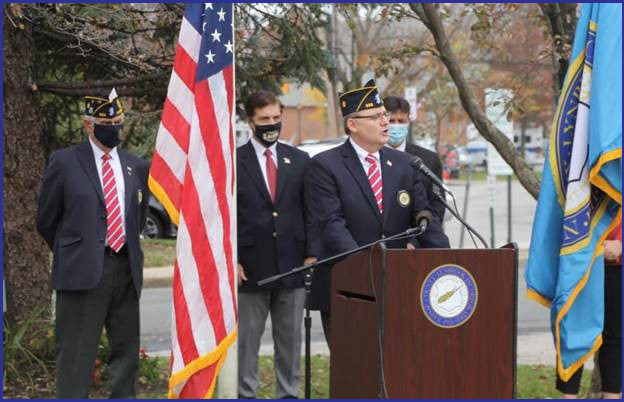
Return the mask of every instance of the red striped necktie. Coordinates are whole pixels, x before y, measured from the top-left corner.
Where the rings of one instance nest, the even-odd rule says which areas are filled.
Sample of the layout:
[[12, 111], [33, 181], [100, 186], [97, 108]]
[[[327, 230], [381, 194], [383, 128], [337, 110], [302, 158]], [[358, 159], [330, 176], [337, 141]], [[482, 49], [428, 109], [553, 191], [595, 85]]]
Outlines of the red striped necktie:
[[276, 197], [277, 169], [274, 162], [272, 158], [272, 154], [271, 150], [267, 148], [264, 153], [266, 157], [266, 171], [269, 188], [270, 193], [272, 201], [275, 202]]
[[104, 194], [107, 217], [107, 234], [106, 238], [108, 246], [114, 251], [118, 252], [124, 244], [125, 238], [121, 210], [117, 193], [117, 188], [114, 174], [110, 162], [111, 156], [105, 153], [102, 157], [102, 174], [104, 186]]
[[383, 212], [383, 199], [382, 182], [380, 169], [379, 169], [376, 158], [372, 154], [368, 154], [365, 159], [370, 165], [367, 176], [373, 193], [381, 214]]

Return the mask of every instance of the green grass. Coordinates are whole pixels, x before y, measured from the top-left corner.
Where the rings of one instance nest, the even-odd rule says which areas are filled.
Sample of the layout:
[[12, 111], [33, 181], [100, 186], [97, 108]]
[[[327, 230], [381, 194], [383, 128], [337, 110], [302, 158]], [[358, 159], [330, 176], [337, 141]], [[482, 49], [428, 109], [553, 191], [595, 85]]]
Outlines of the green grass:
[[[555, 372], [554, 367], [539, 365], [517, 365], [517, 398], [526, 399], [561, 398], [560, 394], [555, 388]], [[142, 370], [139, 380], [139, 399], [162, 399], [167, 398], [170, 361], [168, 357], [157, 358], [158, 363]], [[29, 382], [27, 387], [23, 381], [18, 387], [13, 380], [5, 385], [4, 398], [54, 398], [54, 378], [51, 371], [45, 374], [38, 372], [31, 377], [36, 381]], [[311, 389], [311, 397], [315, 399], [325, 399], [329, 397], [329, 356], [312, 356], [311, 368], [312, 372]], [[275, 378], [273, 366], [273, 358], [269, 356], [260, 356], [259, 361], [259, 373], [260, 385], [258, 391], [258, 399], [275, 399]], [[587, 395], [592, 374], [592, 370], [585, 369], [583, 374], [581, 386], [580, 397]], [[91, 393], [92, 397], [107, 397], [109, 389], [107, 380], [94, 387]], [[301, 358], [301, 380], [299, 397], [304, 398], [304, 359]], [[215, 391], [214, 398], [219, 398]]]
[[[311, 363], [311, 387], [310, 391], [312, 399], [325, 399], [329, 397], [329, 356], [318, 356], [312, 356]], [[259, 374], [260, 384], [257, 394], [259, 399], [275, 399], [275, 375], [273, 365], [273, 358], [270, 356], [261, 356], [259, 359]], [[301, 362], [301, 380], [299, 398], [304, 398], [305, 377], [304, 360], [302, 357]]]
[[[554, 367], [538, 365], [518, 365], [517, 370], [517, 398], [521, 399], [550, 398], [561, 398], [561, 393], [555, 389], [555, 383], [556, 379]], [[592, 374], [592, 370], [584, 369], [581, 382], [581, 388], [579, 393], [579, 397], [586, 395], [589, 389]]]
[[[555, 371], [554, 367], [539, 365], [517, 365], [517, 398], [526, 399], [560, 398], [560, 394], [555, 388]], [[312, 356], [312, 370], [311, 397], [320, 399], [329, 398], [329, 356]], [[275, 381], [272, 356], [261, 356], [259, 364], [259, 370], [260, 386], [258, 392], [258, 399], [275, 398]], [[592, 370], [584, 369], [579, 397], [588, 393]], [[299, 397], [304, 398], [304, 370], [302, 358], [301, 375], [301, 387]]]
[[141, 246], [144, 252], [144, 257], [145, 259], [144, 264], [145, 268], [170, 266], [173, 265], [175, 256], [175, 249], [176, 239], [143, 239], [141, 242]]

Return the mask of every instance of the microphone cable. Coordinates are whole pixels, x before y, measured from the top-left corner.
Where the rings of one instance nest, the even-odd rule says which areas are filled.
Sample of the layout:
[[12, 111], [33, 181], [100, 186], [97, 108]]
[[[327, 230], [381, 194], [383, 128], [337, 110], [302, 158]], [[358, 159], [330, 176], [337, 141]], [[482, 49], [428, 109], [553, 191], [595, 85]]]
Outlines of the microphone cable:
[[[451, 195], [451, 198], [453, 202], [453, 206], [457, 215], [460, 215], [458, 209], [456, 202], [456, 199], [453, 193], [449, 191], [448, 193]], [[475, 239], [471, 231], [469, 230], [467, 231], [475, 247], [475, 248], [479, 248]]]
[[[386, 276], [386, 259], [384, 255], [381, 261], [381, 298], [378, 299], [375, 285], [373, 269], [373, 256], [374, 248], [371, 248], [369, 252], [369, 274], [370, 284], [374, 299], [379, 301], [378, 318], [378, 345], [380, 360], [380, 387], [379, 396], [383, 399], [388, 399], [388, 395], [385, 376], [385, 371], [384, 364], [385, 360], [384, 355], [385, 321], [385, 296], [386, 286], [385, 282]], [[425, 231], [419, 230], [413, 233], [407, 234], [397, 237], [391, 236], [385, 240], [387, 241], [393, 241], [407, 239], [421, 234]], [[385, 241], [381, 242], [383, 249], [386, 249]], [[383, 250], [381, 255], [385, 254]]]
[[[373, 256], [374, 248], [371, 248], [369, 255], [369, 273], [370, 283], [374, 299], [379, 301], [378, 318], [378, 345], [380, 361], [379, 360], [380, 368], [380, 384], [379, 399], [388, 399], [387, 387], [386, 385], [384, 365], [384, 350], [383, 346], [384, 342], [384, 333], [385, 329], [384, 326], [385, 322], [384, 318], [385, 308], [385, 276], [386, 264], [385, 257], [382, 258], [381, 265], [381, 272], [382, 290], [381, 299], [378, 300], [373, 273]], [[381, 247], [385, 248], [385, 244]]]

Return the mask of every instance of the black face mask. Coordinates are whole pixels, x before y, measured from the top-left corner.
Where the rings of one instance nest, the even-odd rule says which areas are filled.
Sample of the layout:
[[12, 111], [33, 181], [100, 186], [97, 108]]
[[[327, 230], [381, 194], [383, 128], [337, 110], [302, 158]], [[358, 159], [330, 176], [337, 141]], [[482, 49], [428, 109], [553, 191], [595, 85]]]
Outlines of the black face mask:
[[119, 133], [123, 126], [123, 124], [117, 125], [99, 125], [94, 123], [94, 136], [100, 143], [109, 148], [113, 148], [118, 145], [120, 141], [119, 137]]
[[269, 125], [255, 125], [254, 135], [265, 147], [269, 147], [275, 143], [278, 139], [280, 135], [281, 129], [281, 122]]

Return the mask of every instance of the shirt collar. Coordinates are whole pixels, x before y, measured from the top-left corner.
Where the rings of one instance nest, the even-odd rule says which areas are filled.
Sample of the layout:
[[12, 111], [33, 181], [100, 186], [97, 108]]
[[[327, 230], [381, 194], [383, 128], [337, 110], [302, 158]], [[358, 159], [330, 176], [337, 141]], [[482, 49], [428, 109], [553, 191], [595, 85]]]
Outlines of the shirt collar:
[[[257, 155], [261, 155], [264, 156], [264, 153], [267, 148], [263, 145], [257, 140], [253, 137], [250, 140], [250, 141]], [[273, 156], [277, 157], [276, 150], [277, 145], [277, 141], [269, 147], [268, 148], [271, 152]]]
[[[95, 158], [98, 161], [102, 161], [102, 156], [106, 153], [98, 147], [92, 140], [90, 136], [89, 135], [88, 139], [94, 154]], [[117, 147], [115, 147], [108, 153], [111, 158], [111, 160], [115, 160], [119, 158], [118, 157]]]
[[350, 140], [351, 144], [355, 150], [358, 157], [362, 162], [366, 160], [364, 159], [370, 154], [374, 156], [377, 161], [380, 161], [380, 158], [379, 151], [373, 152], [375, 153], [370, 153], [361, 147], [350, 137], [349, 138], [349, 142]]
[[385, 145], [386, 147], [400, 151], [401, 151], [405, 152], [406, 148], [406, 141], [404, 140], [397, 148], [393, 147], [387, 143]]

